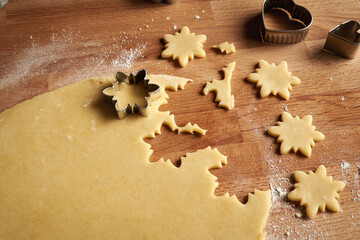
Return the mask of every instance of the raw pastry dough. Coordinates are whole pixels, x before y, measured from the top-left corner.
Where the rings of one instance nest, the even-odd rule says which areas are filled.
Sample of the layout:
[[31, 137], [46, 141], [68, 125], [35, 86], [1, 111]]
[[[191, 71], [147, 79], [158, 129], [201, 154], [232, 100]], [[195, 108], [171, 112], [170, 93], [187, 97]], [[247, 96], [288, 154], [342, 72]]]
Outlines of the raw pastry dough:
[[207, 82], [207, 83], [203, 90], [204, 95], [207, 95], [209, 92], [214, 91], [216, 92], [216, 97], [215, 101], [220, 103], [217, 106], [222, 107], [229, 109], [232, 109], [234, 106], [234, 95], [231, 95], [231, 84], [232, 72], [234, 71], [236, 62], [231, 62], [221, 69], [224, 73], [224, 79], [222, 80], [214, 80], [211, 82]]
[[194, 56], [199, 57], [204, 57], [207, 55], [203, 49], [203, 44], [206, 40], [206, 35], [195, 35], [194, 33], [190, 33], [189, 27], [185, 26], [181, 29], [180, 33], [176, 32], [175, 35], [167, 34], [163, 38], [166, 44], [165, 47], [166, 48], [162, 53], [162, 58], [173, 58], [173, 60], [178, 59], [181, 66], [184, 67], [187, 65], [189, 59], [194, 59]]
[[[148, 75], [150, 81], [160, 85], [162, 96], [151, 104], [149, 117], [130, 115], [122, 120], [118, 120], [112, 104], [106, 103], [101, 93], [104, 88], [110, 86], [114, 78], [103, 78], [81, 81], [72, 85], [41, 95], [20, 104], [0, 114], [0, 239], [129, 239], [264, 239], [263, 231], [271, 204], [271, 191], [254, 191], [246, 204], [240, 203], [233, 195], [214, 196], [214, 191], [218, 184], [215, 177], [209, 173], [208, 169], [217, 168], [226, 163], [226, 158], [215, 149], [208, 148], [187, 154], [182, 159], [181, 167], [177, 168], [169, 161], [148, 162], [152, 152], [150, 145], [144, 142], [142, 138], [153, 137], [159, 133], [162, 125], [166, 123], [173, 131], [179, 129], [170, 113], [158, 111], [159, 107], [167, 102], [164, 88], [177, 89], [183, 87], [188, 80], [167, 76]], [[194, 126], [185, 129], [202, 132]]]
[[259, 68], [256, 69], [256, 73], [252, 73], [248, 75], [247, 80], [257, 83], [257, 87], [261, 87], [260, 93], [261, 97], [266, 97], [271, 93], [274, 95], [280, 94], [278, 95], [287, 100], [288, 100], [290, 96], [289, 90], [292, 90], [292, 85], [297, 85], [301, 83], [300, 79], [291, 75], [291, 72], [288, 72], [288, 66], [286, 61], [281, 62], [277, 67], [273, 62], [271, 65], [265, 60], [259, 60]]
[[234, 43], [229, 44], [228, 42], [224, 42], [218, 45], [213, 46], [213, 48], [217, 48], [218, 49], [223, 53], [226, 52], [224, 53], [228, 54], [236, 52], [235, 46]]
[[300, 205], [306, 207], [306, 213], [309, 218], [314, 218], [317, 213], [319, 208], [323, 212], [325, 211], [325, 207], [334, 212], [339, 212], [340, 206], [336, 199], [339, 198], [338, 191], [342, 191], [345, 186], [344, 182], [338, 181], [333, 181], [331, 176], [326, 176], [326, 169], [324, 165], [320, 165], [315, 172], [315, 173], [311, 171], [307, 174], [301, 171], [295, 171], [294, 176], [297, 183], [294, 185], [295, 189], [289, 193], [288, 198], [293, 201], [300, 201]]
[[281, 154], [287, 154], [292, 148], [296, 153], [298, 149], [304, 156], [310, 157], [312, 152], [311, 147], [315, 145], [315, 141], [319, 141], [324, 140], [325, 136], [320, 132], [315, 130], [315, 126], [312, 125], [312, 115], [307, 115], [301, 119], [297, 115], [294, 119], [288, 112], [283, 111], [282, 116], [282, 122], [277, 123], [278, 126], [273, 126], [268, 129], [268, 133], [274, 137], [278, 137], [277, 141], [281, 142], [280, 151]]
[[[124, 83], [125, 82], [119, 83], [115, 82], [117, 83], [113, 83], [114, 87], [108, 88], [104, 90], [104, 93], [109, 96], [113, 96], [113, 101], [116, 101], [116, 105], [118, 105], [118, 109], [122, 109], [126, 107], [128, 104], [131, 105], [137, 104], [141, 107], [146, 107], [148, 104], [145, 97], [149, 96], [149, 91], [145, 87], [145, 83], [143, 82], [138, 83], [136, 86]], [[116, 90], [116, 91], [113, 89], [121, 89], [121, 91]]]

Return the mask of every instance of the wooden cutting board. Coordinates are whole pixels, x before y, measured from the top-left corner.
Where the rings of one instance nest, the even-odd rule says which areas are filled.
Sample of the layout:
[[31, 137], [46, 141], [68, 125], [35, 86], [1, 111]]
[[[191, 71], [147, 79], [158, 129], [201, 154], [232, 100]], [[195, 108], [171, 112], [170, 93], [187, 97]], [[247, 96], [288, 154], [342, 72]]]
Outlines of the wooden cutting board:
[[[237, 196], [240, 201], [246, 202], [246, 195], [256, 189], [265, 190], [271, 188], [273, 192], [273, 206], [266, 229], [269, 239], [360, 239], [360, 190], [359, 186], [360, 148], [360, 58], [349, 60], [322, 51], [328, 31], [340, 23], [350, 19], [360, 21], [360, 2], [356, 0], [321, 0], [317, 1], [303, 0], [295, 1], [310, 10], [314, 18], [313, 24], [305, 41], [292, 45], [274, 45], [261, 43], [259, 36], [259, 15], [263, 1], [237, 0], [208, 1], [204, 0], [180, 0], [175, 4], [153, 4], [145, 1], [115, 0], [48, 1], [44, 0], [22, 1], [12, 0], [0, 10], [0, 112], [29, 98], [85, 78], [112, 75], [117, 71], [132, 72], [145, 68], [150, 74], [167, 74], [194, 79], [184, 90], [170, 93], [169, 103], [161, 108], [173, 112], [179, 125], [183, 125], [190, 121], [209, 131], [205, 136], [178, 135], [163, 127], [162, 134], [151, 140], [146, 140], [154, 151], [150, 161], [155, 161], [162, 157], [171, 159], [177, 165], [182, 155], [208, 146], [217, 147], [220, 152], [228, 156], [228, 164], [221, 169], [210, 170], [218, 178], [219, 186], [215, 192], [216, 196], [228, 192]], [[340, 195], [341, 212], [336, 214], [327, 212], [318, 214], [313, 221], [304, 218], [304, 209], [297, 204], [287, 201], [286, 196], [293, 184], [292, 174], [295, 170], [314, 171], [319, 164], [324, 164], [334, 179], [347, 182], [346, 188]], [[274, 138], [266, 134], [266, 129], [276, 123], [284, 110], [301, 117], [308, 114], [313, 115], [313, 124], [326, 136], [326, 140], [315, 144], [311, 158], [306, 158], [299, 154], [279, 155], [279, 147]], [[293, 75], [301, 79], [302, 83], [294, 88], [288, 101], [272, 96], [261, 99], [257, 88], [245, 80], [247, 75], [253, 72], [260, 58], [276, 63], [286, 60]], [[179, 67], [178, 63], [168, 59], [160, 59], [163, 48], [162, 35], [172, 33], [187, 25], [193, 33], [206, 35], [207, 39], [204, 48], [207, 53], [205, 58], [192, 60], [185, 68]], [[237, 63], [232, 80], [232, 92], [235, 97], [235, 109], [229, 111], [215, 107], [214, 94], [204, 96], [200, 93], [208, 80], [222, 79], [221, 67], [233, 61]], [[237, 50], [236, 54], [224, 55], [214, 50], [212, 46], [225, 41], [234, 42]]]

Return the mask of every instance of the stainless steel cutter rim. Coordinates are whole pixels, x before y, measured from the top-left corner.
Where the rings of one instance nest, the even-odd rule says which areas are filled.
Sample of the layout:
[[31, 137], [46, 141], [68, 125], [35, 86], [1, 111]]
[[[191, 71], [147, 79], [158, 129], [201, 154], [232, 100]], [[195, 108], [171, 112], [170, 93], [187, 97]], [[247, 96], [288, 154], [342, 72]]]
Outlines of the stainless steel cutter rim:
[[[294, 18], [302, 22], [306, 26], [300, 29], [288, 30], [277, 30], [266, 28], [266, 25], [264, 20], [265, 10], [265, 6], [266, 2], [273, 1], [271, 0], [264, 0], [263, 5], [262, 11], [263, 23], [267, 31], [278, 32], [286, 32], [284, 33], [291, 32], [301, 32], [308, 29], [312, 25], [313, 19], [311, 14], [310, 11], [305, 8], [301, 6], [296, 4], [294, 1], [290, 0], [292, 2], [298, 7], [304, 8], [303, 9], [303, 10], [308, 12], [308, 13], [311, 17], [310, 23], [308, 24], [304, 23], [301, 19]], [[281, 7], [277, 7], [286, 10], [290, 15], [292, 17], [291, 13], [289, 12], [285, 9]]]
[[357, 29], [357, 34], [360, 34], [360, 23], [355, 20], [349, 20], [347, 21], [342, 23], [338, 25], [329, 31], [328, 34], [345, 41], [352, 44], [360, 44], [360, 42], [358, 42], [352, 41], [343, 37], [342, 36], [335, 33], [334, 34], [335, 30], [336, 30], [343, 25], [353, 22], [357, 23], [359, 27], [358, 31]]
[[[264, 42], [288, 44], [295, 43], [302, 41], [306, 36], [313, 21], [312, 15], [309, 10], [302, 6], [298, 5], [292, 0], [264, 0], [262, 7], [262, 19], [261, 26], [260, 30], [262, 39]], [[277, 8], [284, 9], [294, 19], [301, 21], [304, 25], [306, 26], [300, 29], [290, 30], [280, 30], [270, 29], [266, 28], [265, 17], [265, 12], [269, 9], [275, 9]], [[295, 17], [296, 13], [298, 14], [301, 12], [302, 14], [302, 18], [298, 17]], [[287, 6], [290, 4], [292, 6]]]
[[349, 59], [354, 59], [359, 55], [360, 51], [360, 23], [354, 20], [348, 20], [348, 21], [341, 23], [329, 31], [323, 50], [330, 52]]
[[[149, 114], [149, 110], [150, 102], [157, 99], [160, 94], [160, 89], [159, 85], [153, 83], [149, 83], [149, 79], [145, 79], [146, 77], [146, 70], [140, 70], [134, 75], [131, 73], [128, 75], [122, 72], [117, 72], [115, 75], [115, 82], [113, 82], [111, 87], [107, 87], [102, 91], [105, 96], [113, 103], [114, 103], [119, 119], [123, 119], [129, 114], [134, 114], [138, 112], [141, 115], [147, 117]], [[137, 85], [140, 81], [144, 81], [145, 87], [148, 91], [147, 96], [145, 96], [146, 104], [145, 106], [141, 106], [135, 102], [134, 104], [128, 104], [121, 108], [120, 109], [116, 99], [114, 99], [115, 96], [107, 94], [106, 90], [112, 87], [115, 94], [115, 86], [119, 86], [122, 82], [129, 85]]]

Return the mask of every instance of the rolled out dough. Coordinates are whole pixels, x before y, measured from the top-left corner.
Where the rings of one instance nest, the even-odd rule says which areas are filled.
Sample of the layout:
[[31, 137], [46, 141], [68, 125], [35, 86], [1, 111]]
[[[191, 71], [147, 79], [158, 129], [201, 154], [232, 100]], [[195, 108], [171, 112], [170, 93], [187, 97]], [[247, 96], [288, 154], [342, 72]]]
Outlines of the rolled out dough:
[[217, 185], [215, 177], [208, 172], [209, 168], [219, 168], [226, 163], [226, 158], [215, 149], [208, 148], [189, 154], [182, 158], [181, 166], [177, 168], [168, 161], [161, 160], [150, 164], [151, 146], [142, 140], [147, 137], [155, 137], [155, 133], [160, 133], [161, 124], [166, 124], [173, 130], [205, 133], [196, 125], [187, 124], [186, 129], [179, 128], [174, 121], [174, 116], [158, 110], [159, 106], [167, 103], [164, 87], [174, 89], [183, 88], [188, 80], [174, 77], [149, 75], [151, 81], [161, 86], [162, 96], [152, 103], [149, 116], [130, 115], [119, 121], [112, 105], [105, 102], [101, 93], [104, 88], [111, 85], [112, 78], [103, 78], [84, 80], [69, 86], [36, 97], [0, 113], [0, 239], [199, 239], [264, 239], [263, 231], [271, 204], [270, 191], [257, 191], [249, 196], [247, 204], [240, 203], [233, 195], [214, 196], [214, 190]]

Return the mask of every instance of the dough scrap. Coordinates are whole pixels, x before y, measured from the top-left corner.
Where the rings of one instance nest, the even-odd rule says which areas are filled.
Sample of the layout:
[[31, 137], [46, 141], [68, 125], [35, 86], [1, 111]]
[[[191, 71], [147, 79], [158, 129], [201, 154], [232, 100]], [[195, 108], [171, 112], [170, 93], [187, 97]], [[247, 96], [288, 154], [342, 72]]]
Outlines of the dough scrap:
[[306, 207], [306, 214], [310, 219], [314, 218], [317, 213], [319, 208], [323, 212], [325, 211], [325, 207], [330, 210], [334, 212], [339, 212], [340, 208], [339, 204], [337, 200], [339, 196], [337, 192], [343, 190], [345, 186], [345, 183], [340, 181], [333, 181], [331, 176], [326, 176], [326, 170], [325, 166], [321, 165], [316, 169], [315, 173], [311, 171], [307, 174], [301, 171], [295, 171], [294, 175], [297, 183], [294, 185], [295, 189], [288, 194], [288, 199], [294, 201], [300, 201], [300, 205]]
[[256, 69], [256, 73], [252, 73], [248, 75], [247, 79], [248, 81], [257, 83], [257, 87], [261, 87], [260, 93], [261, 97], [265, 97], [271, 94], [275, 95], [279, 94], [278, 95], [287, 100], [289, 99], [290, 95], [289, 90], [292, 90], [292, 85], [297, 85], [301, 83], [300, 79], [291, 75], [291, 72], [288, 72], [288, 66], [286, 61], [281, 62], [277, 67], [274, 63], [270, 64], [264, 60], [259, 60], [259, 68]]
[[154, 137], [159, 134], [162, 125], [166, 124], [174, 131], [178, 128], [171, 113], [159, 111], [159, 107], [167, 102], [164, 88], [176, 89], [183, 87], [189, 80], [176, 77], [149, 75], [150, 81], [159, 85], [163, 95], [151, 104], [149, 117], [130, 115], [119, 121], [112, 105], [104, 101], [101, 91], [112, 84], [113, 78], [101, 78], [81, 81], [63, 88], [41, 95], [17, 105], [10, 109], [0, 113], [0, 239], [164, 239], [265, 239], [264, 229], [271, 205], [271, 191], [256, 191], [249, 195], [248, 202], [244, 204], [240, 203], [235, 196], [224, 195], [215, 197], [214, 191], [218, 184], [215, 177], [207, 170], [211, 168], [219, 168], [226, 163], [226, 157], [217, 150], [209, 148], [186, 154], [182, 159], [181, 167], [177, 168], [169, 161], [160, 160], [154, 163], [150, 162], [151, 146], [142, 140], [147, 137]]
[[310, 157], [312, 151], [311, 147], [315, 145], [315, 141], [319, 141], [324, 140], [325, 136], [320, 132], [315, 130], [315, 126], [312, 125], [312, 115], [307, 115], [300, 119], [297, 115], [294, 119], [289, 113], [284, 111], [281, 118], [283, 122], [278, 122], [276, 126], [272, 126], [267, 130], [269, 134], [275, 137], [278, 137], [277, 142], [281, 142], [280, 151], [281, 154], [286, 154], [292, 149], [295, 153], [299, 150], [301, 153], [307, 157]]
[[215, 91], [216, 93], [216, 97], [215, 102], [219, 102], [218, 106], [230, 109], [234, 108], [234, 95], [231, 95], [231, 84], [232, 72], [234, 71], [236, 62], [231, 62], [221, 69], [224, 73], [224, 79], [222, 80], [215, 80], [215, 79], [211, 82], [207, 82], [207, 83], [203, 90], [203, 94], [206, 95], [211, 91]]
[[235, 53], [236, 51], [234, 43], [229, 44], [229, 42], [225, 41], [227, 42], [224, 42], [218, 45], [214, 45], [213, 48], [217, 48], [218, 49], [223, 53], [225, 52], [226, 54]]
[[195, 35], [194, 33], [190, 33], [189, 27], [185, 26], [181, 29], [180, 33], [176, 32], [175, 35], [165, 34], [163, 38], [166, 44], [165, 47], [166, 48], [162, 53], [162, 58], [173, 58], [173, 60], [178, 59], [180, 65], [184, 68], [187, 64], [189, 59], [194, 59], [194, 56], [199, 57], [204, 57], [207, 55], [203, 49], [203, 44], [206, 40], [206, 35]]

